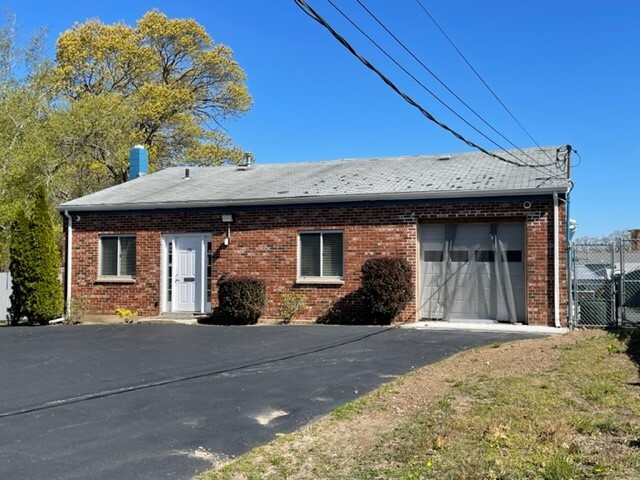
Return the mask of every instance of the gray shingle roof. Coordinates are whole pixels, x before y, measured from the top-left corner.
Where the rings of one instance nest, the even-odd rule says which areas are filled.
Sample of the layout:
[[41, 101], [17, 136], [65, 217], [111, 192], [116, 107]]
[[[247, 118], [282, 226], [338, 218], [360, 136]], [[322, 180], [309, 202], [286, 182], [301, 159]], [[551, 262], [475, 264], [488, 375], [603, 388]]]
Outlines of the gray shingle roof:
[[500, 154], [505, 158], [523, 165], [514, 165], [479, 152], [441, 155], [356, 159], [303, 163], [271, 164], [254, 164], [249, 169], [241, 170], [234, 166], [212, 167], [190, 167], [190, 179], [184, 179], [185, 167], [170, 168], [59, 205], [58, 210], [109, 210], [217, 206], [287, 204], [323, 202], [444, 198], [460, 198], [494, 195], [545, 194], [553, 191], [566, 192], [569, 185], [564, 165], [556, 160], [557, 147], [548, 147], [543, 150], [531, 149]]

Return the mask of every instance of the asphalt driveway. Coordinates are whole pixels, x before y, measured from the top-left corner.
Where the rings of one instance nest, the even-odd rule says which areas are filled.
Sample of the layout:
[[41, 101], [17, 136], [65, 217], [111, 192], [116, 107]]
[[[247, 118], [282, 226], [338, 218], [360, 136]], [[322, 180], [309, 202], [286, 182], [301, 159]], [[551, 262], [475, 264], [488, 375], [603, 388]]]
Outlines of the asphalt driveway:
[[506, 333], [389, 329], [370, 327], [310, 326], [225, 327], [166, 325], [118, 325], [104, 326], [0, 328], [0, 478], [23, 479], [46, 478], [59, 479], [190, 478], [220, 460], [244, 452], [275, 437], [279, 433], [293, 431], [400, 374], [473, 346], [524, 338], [520, 335]]

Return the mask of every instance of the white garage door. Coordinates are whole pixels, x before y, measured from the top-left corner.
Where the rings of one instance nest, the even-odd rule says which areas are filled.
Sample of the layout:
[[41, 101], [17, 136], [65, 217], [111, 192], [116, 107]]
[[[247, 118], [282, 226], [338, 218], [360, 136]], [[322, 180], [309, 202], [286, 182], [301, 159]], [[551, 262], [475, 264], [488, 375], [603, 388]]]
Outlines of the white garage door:
[[524, 238], [524, 227], [522, 223], [502, 223], [498, 224], [466, 224], [424, 225], [420, 227], [421, 263], [421, 317], [427, 319], [464, 320], [492, 320], [518, 322], [525, 322], [524, 263], [525, 259]]

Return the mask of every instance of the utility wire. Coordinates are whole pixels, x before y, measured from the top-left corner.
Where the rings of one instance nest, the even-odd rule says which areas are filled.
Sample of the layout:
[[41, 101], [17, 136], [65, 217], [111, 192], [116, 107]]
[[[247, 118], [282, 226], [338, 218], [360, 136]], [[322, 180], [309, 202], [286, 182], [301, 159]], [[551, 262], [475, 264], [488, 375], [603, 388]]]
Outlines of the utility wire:
[[[441, 104], [458, 118], [475, 131], [487, 140], [506, 153], [511, 156], [517, 161], [521, 160], [516, 156], [507, 150], [484, 133], [464, 118], [437, 95], [412, 74], [394, 58], [370, 36], [360, 27], [342, 10], [338, 6], [334, 4], [332, 0], [327, 0], [328, 3], [336, 10], [355, 28], [385, 55], [389, 59], [399, 68], [419, 85]], [[528, 156], [525, 152], [521, 152], [527, 156]]]
[[571, 151], [577, 155], [579, 160], [578, 161], [576, 164], [572, 165], [573, 168], [578, 167], [582, 162], [582, 158], [578, 151], [572, 148], [571, 147]]
[[379, 78], [408, 103], [420, 111], [420, 113], [428, 119], [471, 147], [476, 149], [488, 155], [506, 163], [522, 167], [527, 166], [522, 164], [518, 163], [491, 152], [465, 137], [447, 125], [437, 119], [408, 95], [400, 90], [396, 85], [368, 60], [357, 52], [338, 32], [304, 0], [294, 0], [304, 13], [324, 27], [353, 55], [365, 66], [376, 74]]
[[423, 4], [421, 0], [416, 0], [421, 9], [434, 24], [455, 50], [483, 84], [503, 108], [523, 131], [539, 149], [543, 151], [548, 158], [552, 160], [543, 148], [539, 144], [522, 124], [515, 116], [484, 79], [446, 33], [431, 14], [429, 12]]
[[[535, 164], [541, 167], [550, 166], [554, 164], [546, 165], [540, 163], [514, 143], [491, 124], [479, 113], [458, 95], [435, 73], [418, 58], [361, 0], [355, 0], [369, 15], [382, 28], [425, 70], [442, 86], [461, 103], [488, 127], [522, 154], [528, 158]], [[504, 151], [516, 158], [512, 153], [501, 147], [486, 136], [454, 111], [437, 97], [405, 69], [380, 47], [330, 0], [326, 0], [337, 10], [355, 27], [406, 73], [436, 98], [440, 102], [468, 125]]]
[[[528, 165], [524, 165], [507, 159], [502, 156], [488, 150], [468, 139], [447, 125], [437, 119], [429, 112], [408, 95], [400, 90], [396, 85], [368, 60], [360, 54], [320, 15], [304, 0], [293, 0], [302, 11], [329, 31], [333, 37], [337, 40], [353, 55], [364, 65], [376, 74], [379, 78], [408, 103], [419, 111], [425, 117], [471, 147], [480, 151], [483, 153], [500, 161], [520, 167], [528, 167], [538, 169], [536, 166]], [[543, 172], [548, 175], [550, 172]]]
[[562, 172], [548, 177], [544, 179], [536, 179], [539, 180], [543, 180], [538, 185], [539, 188], [548, 181], [559, 179], [567, 179], [570, 186], [568, 193], [572, 190], [574, 186], [574, 182], [570, 179], [566, 177], [565, 173], [566, 169], [571, 167], [571, 152], [579, 153], [570, 145], [565, 145], [567, 146], [556, 148], [556, 163], [561, 165]]

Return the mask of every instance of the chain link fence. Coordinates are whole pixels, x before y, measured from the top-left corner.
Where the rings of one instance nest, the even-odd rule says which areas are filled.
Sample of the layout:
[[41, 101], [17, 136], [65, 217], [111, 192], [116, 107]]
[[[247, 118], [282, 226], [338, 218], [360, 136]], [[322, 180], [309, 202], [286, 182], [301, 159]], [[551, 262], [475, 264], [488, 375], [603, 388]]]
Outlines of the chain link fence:
[[570, 324], [579, 327], [609, 327], [640, 324], [640, 252], [637, 241], [620, 239], [616, 242], [607, 244], [573, 244], [570, 253], [570, 283], [571, 287], [570, 298]]
[[615, 286], [613, 280], [614, 266], [613, 268], [614, 249], [613, 244], [587, 244], [583, 245], [574, 245], [572, 252], [572, 292], [573, 306], [571, 314], [574, 326], [595, 327], [612, 326], [616, 324], [615, 311]]
[[640, 324], [640, 253], [637, 240], [629, 240], [621, 239], [619, 243], [620, 259], [620, 281], [618, 302], [620, 306], [620, 318], [622, 323]]

